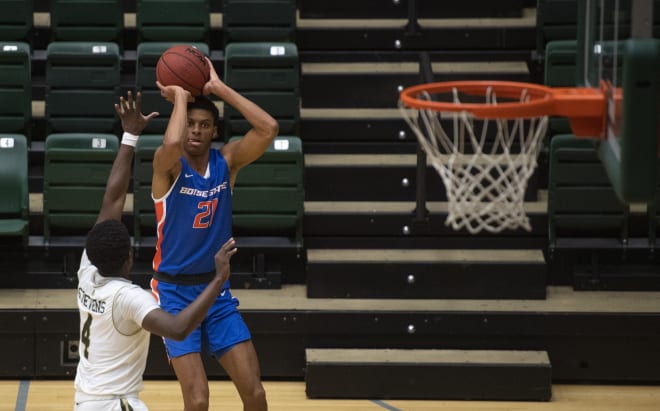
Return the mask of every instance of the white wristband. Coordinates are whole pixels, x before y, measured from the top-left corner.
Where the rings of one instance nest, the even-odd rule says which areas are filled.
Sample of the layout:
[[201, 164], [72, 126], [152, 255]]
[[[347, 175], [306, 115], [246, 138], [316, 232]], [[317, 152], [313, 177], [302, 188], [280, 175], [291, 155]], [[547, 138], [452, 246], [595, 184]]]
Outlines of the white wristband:
[[121, 144], [129, 145], [130, 146], [135, 147], [138, 139], [139, 137], [138, 135], [134, 135], [128, 132], [124, 132], [122, 136]]

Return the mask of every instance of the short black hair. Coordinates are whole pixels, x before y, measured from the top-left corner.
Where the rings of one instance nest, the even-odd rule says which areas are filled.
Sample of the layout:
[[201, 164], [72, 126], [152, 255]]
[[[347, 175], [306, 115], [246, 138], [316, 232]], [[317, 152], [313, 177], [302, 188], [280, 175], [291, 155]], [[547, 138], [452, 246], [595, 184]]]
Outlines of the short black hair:
[[214, 123], [214, 126], [217, 126], [219, 122], [219, 111], [216, 105], [206, 96], [202, 95], [195, 97], [194, 101], [187, 104], [187, 110], [195, 109], [199, 109], [209, 111], [212, 115]]
[[93, 265], [97, 267], [101, 275], [106, 276], [117, 276], [129, 257], [130, 249], [130, 236], [127, 228], [122, 222], [113, 219], [109, 219], [96, 224], [88, 233], [85, 246], [88, 258]]

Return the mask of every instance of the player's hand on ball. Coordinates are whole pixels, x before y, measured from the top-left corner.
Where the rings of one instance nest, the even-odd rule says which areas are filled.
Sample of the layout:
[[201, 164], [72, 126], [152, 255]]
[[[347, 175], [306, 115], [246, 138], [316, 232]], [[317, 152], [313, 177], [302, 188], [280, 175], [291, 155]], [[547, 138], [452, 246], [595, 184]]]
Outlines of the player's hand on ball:
[[214, 68], [213, 64], [207, 56], [206, 59], [210, 68], [209, 73], [209, 81], [204, 85], [203, 90], [203, 95], [208, 95], [214, 93], [214, 90], [217, 91], [217, 87], [223, 85], [223, 84]]
[[134, 99], [131, 91], [128, 91], [126, 99], [121, 95], [119, 103], [114, 105], [116, 111], [121, 121], [122, 129], [127, 132], [136, 135], [140, 135], [150, 120], [160, 114], [157, 112], [153, 112], [146, 116], [141, 113], [141, 94], [139, 91]]
[[216, 270], [216, 277], [220, 277], [223, 283], [229, 278], [230, 272], [230, 260], [233, 255], [237, 252], [236, 244], [234, 238], [230, 238], [220, 249], [215, 255], [214, 258]]
[[187, 102], [193, 102], [194, 100], [192, 94], [188, 91], [179, 86], [175, 85], [163, 86], [158, 80], [156, 83], [160, 91], [162, 97], [167, 101], [173, 104], [175, 101], [177, 95], [181, 95], [184, 96]]

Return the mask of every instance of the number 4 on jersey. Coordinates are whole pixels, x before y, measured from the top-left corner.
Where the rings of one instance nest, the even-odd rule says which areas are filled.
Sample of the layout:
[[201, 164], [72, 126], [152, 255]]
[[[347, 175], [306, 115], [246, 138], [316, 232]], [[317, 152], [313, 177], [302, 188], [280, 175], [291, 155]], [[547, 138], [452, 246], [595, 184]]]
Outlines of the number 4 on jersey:
[[83, 326], [81, 334], [81, 341], [84, 345], [85, 346], [83, 354], [86, 359], [89, 356], [88, 351], [90, 343], [90, 331], [92, 320], [92, 316], [93, 315], [89, 314]]

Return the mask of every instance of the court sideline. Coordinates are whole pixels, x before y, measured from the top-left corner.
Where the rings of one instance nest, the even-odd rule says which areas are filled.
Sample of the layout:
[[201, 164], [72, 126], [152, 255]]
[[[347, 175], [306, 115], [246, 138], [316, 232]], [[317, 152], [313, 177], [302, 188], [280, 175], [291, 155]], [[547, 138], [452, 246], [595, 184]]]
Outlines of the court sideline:
[[[433, 401], [387, 400], [363, 400], [307, 399], [305, 393], [305, 383], [301, 381], [292, 382], [264, 381], [269, 400], [269, 411], [310, 411], [314, 410], [353, 411], [420, 411], [443, 410], [498, 411], [656, 411], [660, 409], [660, 386], [566, 385], [553, 385], [553, 399], [549, 402]], [[73, 382], [69, 380], [46, 381], [42, 380], [0, 380], [0, 411], [70, 411], [73, 406]], [[147, 380], [141, 397], [153, 411], [179, 411], [183, 409], [180, 392], [176, 381], [165, 381]], [[241, 410], [241, 402], [230, 381], [210, 381], [211, 409], [224, 410]]]

